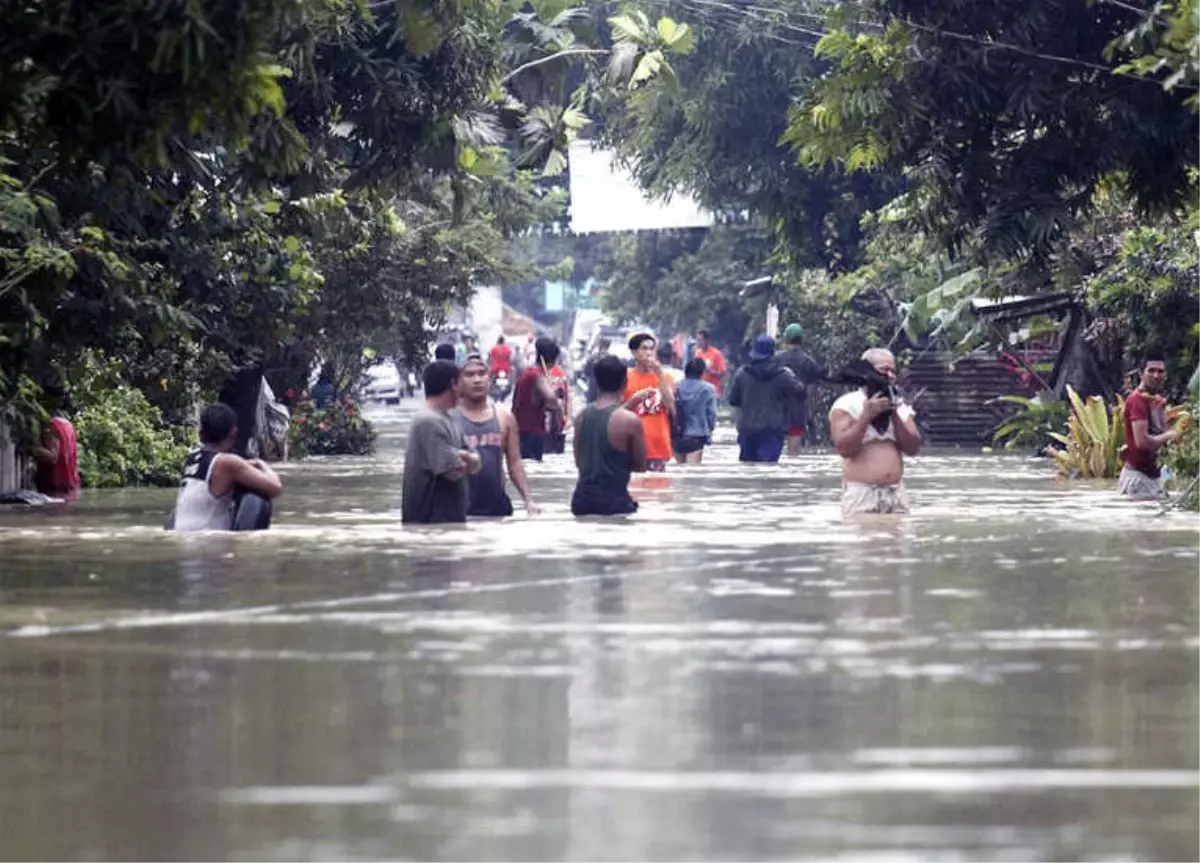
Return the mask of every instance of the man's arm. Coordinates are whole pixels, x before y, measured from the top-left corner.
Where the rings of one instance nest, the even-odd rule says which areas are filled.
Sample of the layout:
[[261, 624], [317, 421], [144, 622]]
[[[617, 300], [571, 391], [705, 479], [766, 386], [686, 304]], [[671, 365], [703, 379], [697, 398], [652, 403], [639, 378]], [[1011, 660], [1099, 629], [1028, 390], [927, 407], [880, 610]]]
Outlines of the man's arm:
[[645, 437], [643, 425], [636, 415], [630, 412], [617, 413], [625, 429], [631, 472], [645, 472], [647, 467], [647, 461]]
[[521, 457], [518, 430], [514, 416], [506, 410], [498, 409], [500, 413], [505, 456], [508, 472], [511, 479], [521, 496], [528, 514], [536, 514], [540, 511], [533, 500]]
[[269, 499], [277, 498], [282, 494], [283, 488], [282, 481], [273, 469], [266, 463], [259, 459], [247, 460], [233, 454], [224, 454], [218, 459], [214, 469], [223, 474], [226, 481], [219, 486], [228, 490], [240, 487]]
[[1149, 423], [1147, 419], [1134, 419], [1131, 423], [1135, 448], [1152, 452], [1156, 452], [1164, 446], [1178, 437], [1177, 429], [1171, 429], [1159, 434], [1155, 435], [1149, 433]]
[[555, 394], [549, 382], [547, 377], [543, 375], [538, 378], [537, 387], [544, 408], [560, 415], [564, 415], [564, 407]]
[[54, 464], [57, 460], [59, 455], [59, 437], [52, 427], [47, 427], [43, 433], [41, 446], [35, 446], [32, 451], [36, 460], [46, 463]]
[[433, 474], [451, 482], [456, 482], [471, 474], [477, 473], [481, 465], [478, 456], [463, 447], [461, 435], [455, 435], [450, 425], [453, 421], [446, 418], [445, 422], [429, 421], [410, 430], [410, 434], [419, 435], [420, 444], [425, 454], [424, 460]]
[[924, 443], [915, 422], [915, 413], [909, 405], [901, 404], [896, 409], [893, 419], [893, 426], [896, 442], [902, 453], [907, 456], [916, 456]]

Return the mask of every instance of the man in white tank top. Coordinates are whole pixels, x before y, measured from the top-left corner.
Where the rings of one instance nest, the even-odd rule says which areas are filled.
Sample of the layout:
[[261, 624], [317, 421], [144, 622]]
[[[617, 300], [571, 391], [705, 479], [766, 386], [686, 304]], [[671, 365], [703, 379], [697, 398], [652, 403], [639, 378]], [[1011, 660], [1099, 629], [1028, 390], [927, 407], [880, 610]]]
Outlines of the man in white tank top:
[[189, 454], [185, 462], [183, 478], [177, 498], [174, 527], [175, 531], [231, 530], [234, 513], [233, 491], [240, 487], [270, 499], [278, 497], [282, 491], [282, 484], [277, 474], [262, 460], [245, 460], [232, 452], [237, 436], [237, 415], [229, 405], [218, 403], [206, 407], [201, 415], [199, 432], [201, 447]]
[[[870, 513], [906, 513], [910, 507], [902, 481], [904, 456], [916, 456], [922, 444], [912, 407], [879, 392], [869, 398], [864, 387], [841, 396], [833, 405], [830, 412], [830, 430], [835, 447], [843, 459], [843, 515]], [[890, 351], [876, 348], [865, 352], [861, 359], [871, 364], [877, 372], [894, 382], [896, 377], [896, 362]], [[882, 430], [874, 423], [886, 414], [889, 418]]]

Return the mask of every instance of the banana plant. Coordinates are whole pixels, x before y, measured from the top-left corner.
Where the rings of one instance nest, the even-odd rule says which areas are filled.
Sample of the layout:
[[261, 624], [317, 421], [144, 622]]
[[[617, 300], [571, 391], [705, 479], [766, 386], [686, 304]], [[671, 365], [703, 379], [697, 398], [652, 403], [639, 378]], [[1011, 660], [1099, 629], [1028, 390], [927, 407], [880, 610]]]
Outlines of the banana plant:
[[1071, 386], [1067, 385], [1067, 392], [1071, 407], [1066, 434], [1053, 432], [1048, 436], [1064, 446], [1064, 450], [1054, 449], [1048, 450], [1056, 462], [1058, 474], [1065, 478], [1112, 478], [1118, 476], [1122, 463], [1122, 451], [1125, 445], [1124, 424], [1125, 402], [1119, 395], [1111, 412], [1100, 396], [1091, 396], [1085, 402]]

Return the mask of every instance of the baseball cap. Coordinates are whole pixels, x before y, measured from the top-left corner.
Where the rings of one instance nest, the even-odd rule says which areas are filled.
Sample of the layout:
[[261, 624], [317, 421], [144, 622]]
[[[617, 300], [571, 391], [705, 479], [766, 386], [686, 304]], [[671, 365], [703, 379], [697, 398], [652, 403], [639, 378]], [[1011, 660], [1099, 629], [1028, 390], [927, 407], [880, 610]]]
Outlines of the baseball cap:
[[791, 323], [786, 328], [784, 332], [784, 338], [785, 342], [789, 343], [803, 339], [803, 327], [798, 323]]
[[764, 334], [757, 337], [754, 341], [750, 356], [750, 360], [760, 360], [772, 357], [776, 351], [776, 343], [774, 339]]

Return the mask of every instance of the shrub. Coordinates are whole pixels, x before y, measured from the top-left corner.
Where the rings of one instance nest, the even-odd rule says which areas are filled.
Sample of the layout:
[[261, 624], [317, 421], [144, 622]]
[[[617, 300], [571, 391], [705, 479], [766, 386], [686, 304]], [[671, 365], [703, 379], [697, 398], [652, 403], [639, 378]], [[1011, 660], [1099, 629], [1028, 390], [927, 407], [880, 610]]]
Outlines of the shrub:
[[1124, 400], [1119, 397], [1110, 414], [1102, 398], [1093, 395], [1085, 401], [1068, 385], [1067, 390], [1072, 408], [1065, 434], [1053, 432], [1048, 436], [1065, 446], [1066, 450], [1052, 449], [1048, 452], [1056, 461], [1059, 474], [1067, 478], [1114, 478], [1120, 473], [1122, 462], [1121, 450], [1124, 444]]
[[1019, 405], [1018, 410], [997, 426], [993, 433], [993, 442], [1008, 449], [1031, 448], [1041, 453], [1053, 442], [1052, 434], [1061, 433], [1067, 427], [1068, 413], [1067, 402], [1052, 399], [1048, 392], [1029, 398], [1016, 395], [1000, 396], [989, 403], [1002, 402]]
[[[1185, 496], [1179, 501], [1179, 505], [1192, 510], [1200, 510], [1200, 484], [1195, 481], [1200, 473], [1200, 432], [1195, 421], [1187, 421], [1178, 440], [1166, 449], [1164, 463], [1175, 474], [1174, 488]], [[1194, 394], [1183, 408], [1189, 418], [1200, 418], [1200, 402]]]
[[90, 487], [115, 487], [131, 485], [173, 485], [178, 483], [189, 446], [183, 432], [165, 427], [159, 409], [150, 404], [140, 391], [127, 385], [121, 385], [104, 393], [102, 398], [78, 411], [74, 418], [79, 450], [79, 468], [84, 485]]
[[292, 407], [292, 420], [289, 432], [289, 450], [292, 457], [300, 458], [309, 455], [360, 455], [372, 453], [375, 447], [376, 433], [372, 424], [362, 416], [356, 401], [348, 397], [332, 400], [323, 407], [318, 408], [308, 397], [301, 397]]

